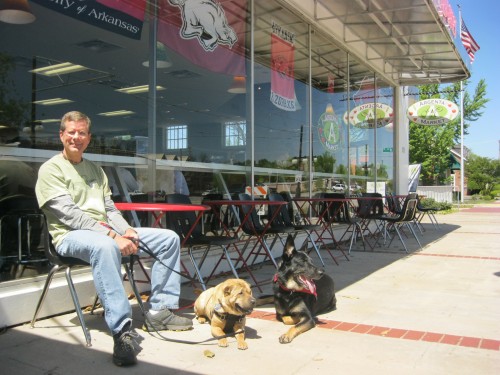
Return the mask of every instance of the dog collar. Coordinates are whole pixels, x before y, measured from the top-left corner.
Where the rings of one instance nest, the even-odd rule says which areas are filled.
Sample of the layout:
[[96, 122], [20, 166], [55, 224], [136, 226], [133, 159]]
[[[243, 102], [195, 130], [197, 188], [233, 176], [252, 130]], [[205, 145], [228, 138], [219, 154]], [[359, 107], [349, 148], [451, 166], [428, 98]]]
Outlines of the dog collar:
[[222, 320], [232, 321], [234, 322], [238, 322], [242, 321], [245, 317], [245, 315], [240, 315], [230, 314], [223, 311], [221, 304], [217, 303], [214, 308], [214, 312], [217, 317]]
[[278, 278], [278, 274], [276, 273], [273, 278], [273, 282], [278, 284], [281, 290], [289, 292], [292, 293], [294, 292], [314, 295], [317, 299], [317, 294], [315, 282], [311, 282], [311, 288], [305, 288], [297, 290], [287, 288], [279, 282]]

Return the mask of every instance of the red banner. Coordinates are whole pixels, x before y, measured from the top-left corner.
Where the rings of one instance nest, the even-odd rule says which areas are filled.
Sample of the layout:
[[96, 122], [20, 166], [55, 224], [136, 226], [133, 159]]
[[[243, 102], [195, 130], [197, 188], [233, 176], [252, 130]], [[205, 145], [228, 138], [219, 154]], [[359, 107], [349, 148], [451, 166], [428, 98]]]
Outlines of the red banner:
[[109, 7], [127, 14], [139, 20], [143, 21], [145, 12], [146, 0], [97, 0], [97, 2]]
[[158, 40], [193, 63], [209, 70], [235, 76], [245, 76], [245, 41], [247, 8], [247, 0], [214, 0], [210, 1], [202, 0], [162, 0], [159, 12], [158, 29]]
[[271, 102], [276, 106], [281, 109], [289, 111], [296, 111], [296, 104], [294, 88], [294, 46], [292, 42], [284, 39], [275, 33], [273, 33], [271, 37], [271, 70]]
[[335, 78], [333, 74], [329, 73], [328, 74], [328, 85], [327, 92], [330, 93], [334, 93], [334, 78]]

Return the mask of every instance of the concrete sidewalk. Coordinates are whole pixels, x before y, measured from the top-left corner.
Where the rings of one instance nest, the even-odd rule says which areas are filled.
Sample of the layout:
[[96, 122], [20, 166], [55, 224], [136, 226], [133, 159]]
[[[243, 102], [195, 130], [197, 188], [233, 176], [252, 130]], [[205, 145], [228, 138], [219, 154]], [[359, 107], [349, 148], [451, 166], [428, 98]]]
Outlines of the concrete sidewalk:
[[[321, 316], [317, 327], [299, 336], [291, 344], [280, 344], [277, 339], [288, 328], [274, 319], [274, 308], [270, 305], [258, 307], [247, 321], [248, 351], [239, 351], [233, 338], [228, 348], [219, 348], [215, 341], [187, 345], [159, 340], [138, 329], [142, 339], [138, 365], [128, 368], [118, 368], [111, 363], [113, 341], [100, 314], [85, 316], [93, 340], [91, 349], [84, 346], [84, 337], [74, 312], [37, 322], [35, 330], [26, 325], [12, 328], [0, 335], [0, 368], [2, 374], [70, 374], [74, 375], [119, 373], [136, 374], [308, 374], [312, 373], [389, 374], [500, 374], [500, 204], [494, 204], [447, 215], [437, 215], [442, 230], [436, 232], [427, 221], [422, 237], [424, 249], [420, 250], [414, 240], [406, 240], [412, 252], [407, 256], [395, 240], [390, 248], [379, 248], [374, 251], [353, 251], [350, 261], [343, 260], [338, 267], [326, 255], [327, 269], [336, 282], [338, 310]], [[194, 330], [186, 332], [164, 332], [165, 337], [200, 342], [211, 338], [209, 325], [199, 325], [195, 320]], [[272, 277], [274, 270], [269, 264], [256, 271], [260, 278]], [[194, 300], [195, 294], [189, 286], [184, 286], [182, 294], [188, 300]], [[135, 327], [142, 326], [142, 315], [134, 304]], [[206, 349], [216, 354], [212, 359], [203, 355]], [[184, 309], [181, 313], [193, 318], [192, 309]], [[264, 292], [270, 293], [270, 285]]]

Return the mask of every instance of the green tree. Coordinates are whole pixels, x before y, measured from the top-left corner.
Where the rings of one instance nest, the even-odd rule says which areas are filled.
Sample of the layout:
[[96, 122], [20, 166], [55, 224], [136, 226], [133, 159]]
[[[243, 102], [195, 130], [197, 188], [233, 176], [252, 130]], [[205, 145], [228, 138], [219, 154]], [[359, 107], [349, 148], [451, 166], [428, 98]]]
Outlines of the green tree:
[[465, 170], [467, 171], [468, 189], [474, 192], [478, 192], [483, 195], [490, 195], [494, 185], [500, 183], [500, 161], [491, 159], [486, 157], [482, 157], [471, 153], [466, 162]]
[[[460, 142], [461, 130], [461, 115], [454, 120], [446, 124], [439, 126], [423, 126], [410, 122], [409, 145], [410, 164], [422, 164], [421, 176], [424, 185], [436, 185], [444, 183], [450, 163], [449, 158], [451, 149], [453, 145]], [[464, 134], [468, 134], [468, 129], [472, 122], [481, 117], [482, 111], [489, 99], [486, 98], [486, 84], [483, 78], [478, 84], [474, 91], [473, 97], [467, 92], [468, 81], [463, 82], [464, 96], [464, 112], [463, 116]], [[460, 81], [446, 86], [436, 84], [419, 86], [419, 100], [423, 100], [431, 98], [439, 98], [449, 100], [459, 105], [460, 101]]]
[[317, 156], [315, 161], [314, 164], [315, 171], [318, 172], [332, 173], [333, 172], [336, 161], [335, 157], [332, 154], [325, 151], [322, 155]]

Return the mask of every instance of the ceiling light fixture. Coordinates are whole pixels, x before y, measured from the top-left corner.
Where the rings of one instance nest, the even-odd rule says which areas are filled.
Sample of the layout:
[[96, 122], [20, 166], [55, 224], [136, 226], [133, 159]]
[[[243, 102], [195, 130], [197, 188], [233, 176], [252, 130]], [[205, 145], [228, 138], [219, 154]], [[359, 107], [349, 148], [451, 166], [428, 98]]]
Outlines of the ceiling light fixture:
[[118, 110], [116, 111], [112, 111], [108, 112], [98, 113], [98, 115], [109, 117], [118, 116], [124, 116], [134, 114], [135, 112], [128, 110]]
[[[123, 88], [115, 90], [115, 91], [124, 93], [129, 94], [134, 94], [147, 92], [149, 89], [149, 85], [142, 85], [140, 86], [136, 86]], [[165, 88], [161, 86], [156, 86], [156, 91], [166, 90], [165, 89]]]
[[235, 94], [245, 94], [246, 92], [246, 80], [244, 76], [234, 76], [233, 79], [232, 83], [230, 87], [227, 91], [230, 93]]
[[80, 65], [75, 64], [68, 62], [57, 64], [31, 70], [29, 72], [47, 76], [66, 74], [73, 73], [79, 71], [88, 69], [87, 67]]
[[31, 11], [30, 7], [27, 0], [0, 0], [0, 20], [6, 23], [17, 24], [27, 24], [33, 22], [36, 18]]
[[[158, 42], [156, 44], [156, 68], [161, 69], [169, 68], [173, 65], [168, 56], [166, 48], [162, 43]], [[142, 63], [143, 66], [148, 67], [149, 67], [149, 60], [147, 60]]]
[[51, 98], [53, 99], [40, 100], [32, 102], [35, 104], [44, 105], [56, 105], [61, 104], [72, 103], [73, 101], [68, 99], [60, 98]]
[[58, 119], [42, 119], [40, 120], [35, 120], [35, 122], [42, 123], [42, 124], [53, 123], [59, 122], [62, 120]]

